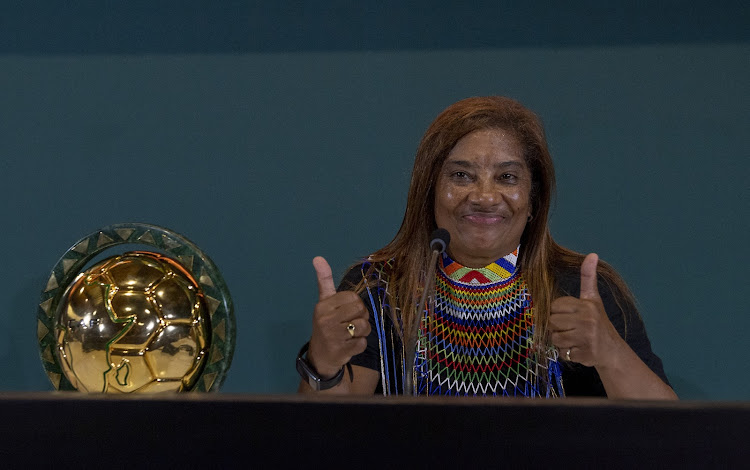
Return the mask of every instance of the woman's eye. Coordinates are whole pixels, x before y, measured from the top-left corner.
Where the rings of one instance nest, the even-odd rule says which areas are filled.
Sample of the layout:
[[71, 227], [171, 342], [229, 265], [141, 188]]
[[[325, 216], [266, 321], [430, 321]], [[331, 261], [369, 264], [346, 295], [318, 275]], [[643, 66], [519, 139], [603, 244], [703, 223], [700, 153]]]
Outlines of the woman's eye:
[[516, 181], [517, 177], [513, 174], [509, 173], [506, 173], [501, 175], [500, 179], [504, 181], [509, 181], [511, 182]]
[[453, 179], [454, 178], [459, 179], [463, 179], [468, 178], [468, 174], [465, 172], [461, 171], [457, 171], [452, 174]]

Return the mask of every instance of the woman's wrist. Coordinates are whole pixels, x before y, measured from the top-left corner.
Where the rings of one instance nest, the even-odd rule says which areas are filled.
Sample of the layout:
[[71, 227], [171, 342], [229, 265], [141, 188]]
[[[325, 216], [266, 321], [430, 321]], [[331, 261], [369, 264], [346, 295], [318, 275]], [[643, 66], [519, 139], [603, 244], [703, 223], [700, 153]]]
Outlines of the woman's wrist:
[[[309, 357], [306, 357], [309, 347], [309, 341], [301, 349], [296, 360], [296, 369], [303, 381], [307, 383], [314, 391], [323, 391], [337, 386], [342, 380], [344, 373], [344, 365], [333, 374], [329, 376], [325, 375], [326, 371], [322, 374], [316, 369], [313, 363], [309, 362]], [[349, 369], [350, 376], [352, 376], [351, 365]]]

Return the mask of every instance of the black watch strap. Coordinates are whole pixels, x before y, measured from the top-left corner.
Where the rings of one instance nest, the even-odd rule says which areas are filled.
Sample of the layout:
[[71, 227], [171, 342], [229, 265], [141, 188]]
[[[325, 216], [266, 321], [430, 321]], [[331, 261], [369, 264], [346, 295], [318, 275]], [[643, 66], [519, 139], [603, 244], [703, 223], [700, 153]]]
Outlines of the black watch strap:
[[347, 363], [334, 377], [327, 379], [321, 379], [316, 370], [309, 364], [304, 356], [309, 348], [309, 341], [301, 348], [296, 360], [296, 368], [303, 381], [308, 383], [313, 390], [320, 391], [326, 390], [336, 386], [340, 383], [343, 377], [345, 367], [349, 373], [350, 381], [353, 381], [353, 371], [350, 363]]

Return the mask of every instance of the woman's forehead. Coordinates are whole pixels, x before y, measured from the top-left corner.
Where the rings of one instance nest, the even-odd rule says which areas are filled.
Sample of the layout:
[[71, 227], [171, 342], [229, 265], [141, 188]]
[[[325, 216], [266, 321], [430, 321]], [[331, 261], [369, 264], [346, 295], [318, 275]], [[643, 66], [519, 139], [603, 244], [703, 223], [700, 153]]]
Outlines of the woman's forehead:
[[444, 163], [461, 164], [468, 166], [482, 163], [496, 165], [514, 165], [521, 164], [525, 167], [526, 163], [517, 138], [512, 134], [502, 129], [481, 129], [468, 134], [461, 138], [449, 152]]

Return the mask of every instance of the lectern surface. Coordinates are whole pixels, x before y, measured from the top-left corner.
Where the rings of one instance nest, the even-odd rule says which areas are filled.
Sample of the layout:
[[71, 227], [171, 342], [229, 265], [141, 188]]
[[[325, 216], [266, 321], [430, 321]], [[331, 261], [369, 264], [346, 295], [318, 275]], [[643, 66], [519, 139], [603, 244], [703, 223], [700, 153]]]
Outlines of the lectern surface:
[[56, 392], [25, 394], [0, 394], [0, 461], [17, 465], [89, 468], [215, 467], [228, 468], [284, 468], [294, 464], [339, 468], [400, 468], [406, 465], [443, 468], [453, 466], [503, 468], [718, 468], [748, 464], [747, 429], [750, 424], [750, 403], [612, 401], [597, 399], [548, 400], [438, 397], [364, 398], [287, 395], [279, 396], [196, 394], [122, 397]]

